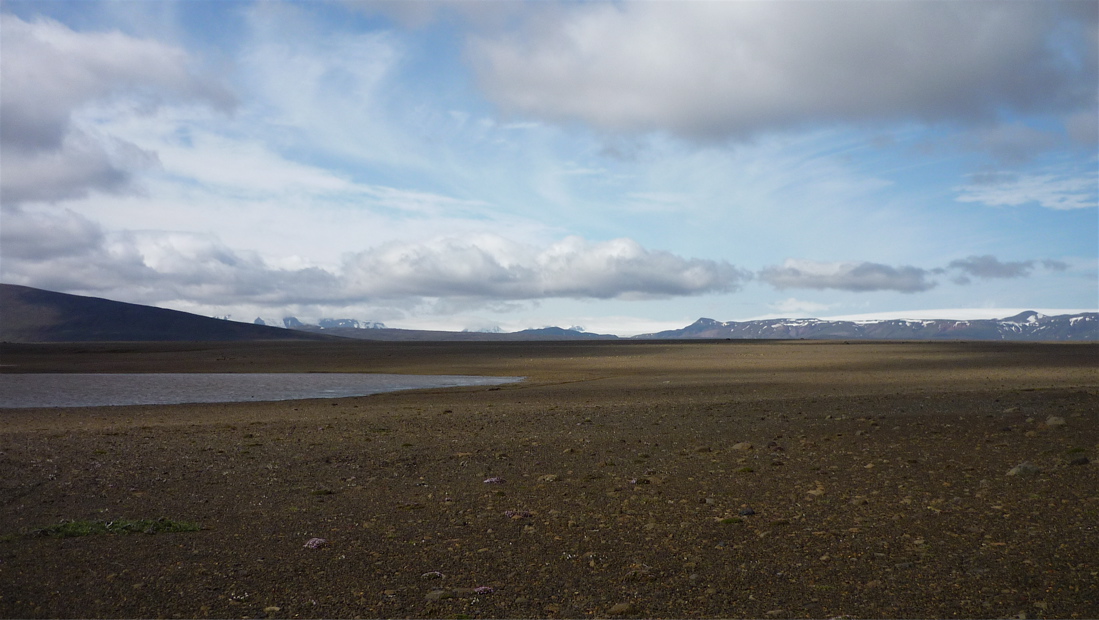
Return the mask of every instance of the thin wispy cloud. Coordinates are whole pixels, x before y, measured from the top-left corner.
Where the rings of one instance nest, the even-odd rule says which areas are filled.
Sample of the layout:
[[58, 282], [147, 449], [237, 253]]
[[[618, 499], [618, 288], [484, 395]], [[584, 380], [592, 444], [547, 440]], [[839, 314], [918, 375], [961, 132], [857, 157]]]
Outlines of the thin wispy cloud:
[[1099, 206], [1095, 190], [1099, 183], [1099, 174], [1094, 170], [1071, 175], [1050, 173], [1042, 174], [1003, 175], [998, 178], [959, 187], [957, 201], [982, 204], [994, 207], [1013, 207], [1031, 204], [1055, 210], [1092, 209]]

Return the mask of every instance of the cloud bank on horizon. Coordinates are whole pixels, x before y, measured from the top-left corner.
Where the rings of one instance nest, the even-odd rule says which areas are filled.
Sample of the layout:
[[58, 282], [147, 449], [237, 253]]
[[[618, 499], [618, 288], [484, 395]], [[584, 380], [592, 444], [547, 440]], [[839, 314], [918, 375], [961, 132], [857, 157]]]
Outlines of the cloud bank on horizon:
[[684, 325], [703, 315], [729, 320], [781, 314], [918, 313], [921, 308], [1097, 308], [1099, 294], [1099, 4], [1081, 0], [1038, 2], [562, 2], [76, 2], [7, 1], [0, 18], [0, 281], [236, 318], [343, 317], [416, 328], [523, 328], [557, 324], [623, 334]]

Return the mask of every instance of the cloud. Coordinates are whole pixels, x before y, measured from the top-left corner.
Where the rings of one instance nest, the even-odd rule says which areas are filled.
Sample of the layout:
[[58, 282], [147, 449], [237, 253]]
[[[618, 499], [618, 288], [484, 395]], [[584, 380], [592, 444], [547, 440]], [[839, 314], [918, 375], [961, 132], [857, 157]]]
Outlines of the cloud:
[[911, 266], [893, 267], [886, 265], [868, 262], [819, 262], [797, 259], [787, 259], [782, 266], [767, 266], [759, 274], [760, 279], [779, 289], [795, 288], [844, 290], [854, 292], [865, 292], [891, 290], [906, 293], [914, 293], [929, 290], [935, 286], [935, 282], [926, 280], [930, 272]]
[[1093, 3], [1026, 2], [842, 2], [586, 3], [546, 7], [519, 32], [472, 37], [468, 50], [485, 92], [505, 110], [560, 122], [581, 121], [603, 130], [637, 132], [665, 130], [692, 139], [739, 138], [816, 123], [860, 123], [882, 121], [965, 122], [995, 120], [1005, 112], [1071, 114], [1094, 109], [1097, 65], [1092, 42], [1099, 12]]
[[1002, 262], [994, 256], [989, 255], [975, 256], [951, 261], [945, 269], [935, 270], [944, 274], [948, 269], [958, 270], [962, 273], [953, 279], [956, 284], [964, 285], [971, 283], [970, 276], [982, 279], [1009, 279], [1026, 277], [1030, 276], [1035, 266], [1039, 264], [1048, 271], [1065, 271], [1069, 267], [1067, 263], [1051, 259]]
[[191, 59], [179, 48], [114, 32], [77, 32], [53, 20], [41, 18], [28, 22], [4, 13], [0, 18], [4, 52], [0, 57], [0, 147], [4, 161], [0, 183], [6, 203], [36, 200], [52, 201], [81, 196], [92, 190], [118, 191], [129, 181], [128, 167], [134, 163], [155, 160], [155, 156], [74, 122], [74, 114], [83, 107], [96, 102], [122, 102], [129, 114], [147, 114], [166, 102], [197, 101], [227, 110], [234, 104], [231, 94], [217, 82], [199, 77], [191, 70]]
[[997, 278], [1014, 278], [1025, 277], [1029, 275], [1034, 266], [1034, 260], [1014, 262], [1002, 262], [990, 254], [981, 256], [973, 256], [952, 261], [948, 264], [948, 268], [957, 269], [968, 275], [984, 279]]
[[955, 188], [959, 194], [956, 200], [969, 203], [981, 203], [992, 207], [1017, 206], [1033, 203], [1045, 208], [1057, 210], [1067, 210], [1093, 208], [1099, 205], [1099, 173], [1092, 171], [1077, 173], [1011, 174], [994, 175], [985, 174], [971, 178], [972, 184]]
[[9, 207], [0, 208], [0, 243], [5, 261], [30, 260], [34, 261], [55, 259], [70, 256], [81, 256], [89, 252], [98, 250], [104, 243], [105, 235], [100, 226], [88, 219], [67, 209], [48, 209], [27, 211], [17, 206]]
[[[965, 285], [972, 283], [971, 277], [982, 279], [1004, 279], [1028, 277], [1038, 263], [1049, 271], [1065, 271], [1069, 266], [1064, 262], [1050, 259], [1017, 261], [1002, 261], [991, 255], [974, 256], [953, 260], [947, 266], [928, 270], [911, 266], [896, 267], [864, 261], [842, 262], [821, 262], [799, 259], [787, 259], [782, 266], [767, 266], [757, 274], [761, 280], [779, 289], [795, 288], [823, 290], [834, 289], [855, 292], [868, 292], [890, 290], [906, 293], [924, 292], [936, 286], [938, 282], [928, 279], [935, 275], [944, 275], [953, 270], [960, 273], [953, 280], [956, 284]], [[831, 306], [801, 302], [794, 297], [770, 306], [779, 311], [799, 312], [826, 309]]]
[[735, 291], [749, 275], [727, 263], [698, 259], [686, 259], [666, 252], [648, 250], [628, 238], [596, 243], [573, 236], [542, 249], [518, 245], [494, 236], [482, 236], [472, 240], [449, 238], [416, 244], [392, 244], [358, 254], [348, 261], [345, 271], [351, 287], [368, 297], [422, 296], [496, 299], [589, 298], [597, 299], [667, 297]]
[[1020, 124], [1002, 124], [991, 127], [984, 127], [973, 131], [967, 137], [968, 145], [975, 150], [989, 153], [998, 161], [1008, 165], [1020, 165], [1028, 163], [1042, 153], [1057, 145], [1058, 139], [1055, 132], [1042, 131]]
[[626, 238], [594, 243], [574, 236], [542, 248], [519, 244], [494, 235], [437, 239], [414, 243], [393, 242], [348, 256], [340, 268], [275, 268], [255, 253], [233, 250], [211, 235], [179, 232], [133, 231], [107, 234], [85, 218], [60, 208], [49, 214], [7, 208], [4, 223], [3, 280], [59, 290], [122, 290], [130, 300], [138, 290], [144, 304], [186, 299], [189, 303], [230, 305], [246, 303], [271, 306], [429, 300], [478, 305], [553, 298], [606, 299], [667, 298], [737, 290], [750, 275], [724, 262], [684, 258], [662, 251], [649, 250]]
[[118, 165], [106, 147], [115, 146], [116, 150], [127, 150], [148, 162], [155, 162], [155, 155], [124, 143], [104, 144], [81, 132], [69, 132], [57, 149], [23, 152], [0, 145], [0, 156], [3, 160], [3, 166], [0, 170], [0, 189], [5, 204], [18, 204], [31, 201], [55, 202], [67, 199], [84, 197], [91, 189], [113, 194], [121, 191], [132, 181], [130, 172]]

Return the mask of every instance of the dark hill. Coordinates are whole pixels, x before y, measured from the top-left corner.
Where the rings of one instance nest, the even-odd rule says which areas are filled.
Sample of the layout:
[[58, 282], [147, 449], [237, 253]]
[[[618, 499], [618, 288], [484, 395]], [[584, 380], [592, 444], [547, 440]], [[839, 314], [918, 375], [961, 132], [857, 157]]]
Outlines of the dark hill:
[[0, 284], [0, 340], [10, 342], [161, 341], [325, 340], [330, 336], [205, 317], [188, 313], [91, 297], [66, 294], [10, 284]]

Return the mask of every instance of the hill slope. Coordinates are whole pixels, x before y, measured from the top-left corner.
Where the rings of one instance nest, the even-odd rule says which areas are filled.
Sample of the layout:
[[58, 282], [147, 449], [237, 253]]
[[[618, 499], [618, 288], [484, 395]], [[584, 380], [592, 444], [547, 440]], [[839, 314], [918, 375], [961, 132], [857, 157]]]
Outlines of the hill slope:
[[10, 284], [0, 284], [0, 340], [10, 342], [161, 341], [324, 340], [331, 337], [284, 329], [210, 318], [188, 313], [91, 297], [66, 294]]

